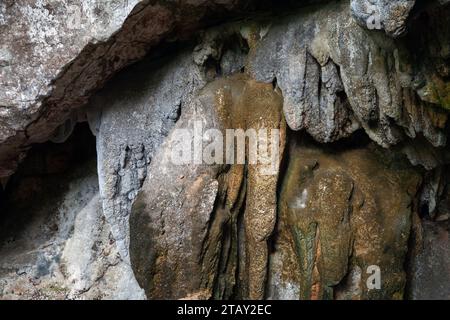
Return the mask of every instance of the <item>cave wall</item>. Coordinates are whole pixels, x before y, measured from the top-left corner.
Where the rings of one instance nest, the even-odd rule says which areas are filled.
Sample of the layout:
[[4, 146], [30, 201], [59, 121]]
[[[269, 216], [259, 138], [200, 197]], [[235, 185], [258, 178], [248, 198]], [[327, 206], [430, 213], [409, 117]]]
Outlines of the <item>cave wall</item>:
[[120, 257], [117, 245], [111, 233], [111, 228], [105, 220], [100, 199], [96, 163], [95, 140], [86, 124], [77, 126], [72, 136], [63, 144], [46, 143], [35, 147], [21, 166], [19, 172], [11, 178], [5, 191], [6, 197], [0, 202], [1, 222], [0, 295], [2, 299], [136, 299], [146, 296], [135, 282], [134, 277]]
[[[30, 57], [9, 44], [24, 30], [43, 19], [10, 24], [11, 17], [32, 10], [42, 12], [47, 20], [65, 5], [20, 2], [0, 5], [0, 25], [5, 45], [1, 49], [0, 142], [0, 172], [3, 187], [1, 197], [0, 298], [79, 299], [266, 299], [450, 299], [448, 239], [449, 198], [447, 137], [448, 87], [450, 55], [448, 1], [374, 1], [381, 23], [378, 31], [369, 29], [370, 8], [365, 1], [346, 1], [306, 1], [292, 10], [267, 3], [256, 13], [229, 23], [213, 16], [221, 11], [238, 17], [249, 9], [238, 2], [151, 3], [130, 3], [111, 17], [107, 8], [90, 11], [95, 1], [84, 4], [91, 20], [82, 20], [84, 38], [70, 32], [54, 43], [41, 39], [42, 32], [65, 27], [53, 21], [43, 25], [38, 39], [29, 34], [36, 50], [65, 47], [72, 42], [72, 50], [51, 51], [60, 61], [41, 61], [35, 74], [20, 68], [20, 62]], [[179, 143], [176, 129], [192, 128], [201, 122], [204, 130], [267, 128], [280, 130], [276, 168], [270, 175], [263, 174], [263, 165], [249, 163], [249, 149], [242, 164], [171, 163], [167, 156]], [[381, 289], [367, 288], [371, 265], [381, 268]], [[68, 155], [52, 154], [51, 149], [73, 149]], [[217, 25], [205, 28], [204, 17], [210, 17]], [[203, 147], [211, 143], [211, 137], [198, 142]], [[192, 38], [188, 35], [200, 27], [202, 31]], [[22, 87], [33, 76], [28, 92]], [[118, 73], [121, 68], [139, 59], [135, 64]], [[35, 92], [40, 81], [45, 92]], [[85, 153], [89, 161], [76, 158]], [[33, 142], [53, 141], [40, 146]], [[95, 137], [87, 135], [87, 125]], [[2, 32], [11, 28], [17, 33]]]

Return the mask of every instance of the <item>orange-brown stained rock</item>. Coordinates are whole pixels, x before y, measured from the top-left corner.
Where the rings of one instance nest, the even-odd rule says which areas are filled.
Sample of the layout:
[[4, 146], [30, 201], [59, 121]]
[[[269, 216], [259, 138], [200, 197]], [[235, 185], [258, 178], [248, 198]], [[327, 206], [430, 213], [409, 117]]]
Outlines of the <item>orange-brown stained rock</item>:
[[[319, 147], [303, 141], [292, 144], [290, 148], [289, 161], [280, 197], [280, 220], [278, 241], [285, 243], [277, 246], [289, 252], [283, 256], [296, 256], [296, 261], [284, 258], [282, 272], [282, 286], [299, 288], [298, 299], [328, 299], [339, 298], [354, 299], [381, 298], [396, 299], [402, 297], [405, 284], [404, 264], [411, 225], [413, 198], [417, 191], [420, 180], [417, 172], [401, 159], [390, 153], [372, 146], [348, 148], [343, 146], [335, 147]], [[366, 283], [369, 276], [366, 269], [372, 265], [378, 265], [381, 270], [381, 290], [368, 290]]]
[[[240, 74], [231, 77], [217, 80], [206, 86], [198, 95], [197, 99], [185, 110], [176, 126], [182, 129], [200, 118], [206, 125], [206, 129], [213, 128], [221, 130], [226, 137], [225, 129], [266, 129], [270, 135], [272, 129], [279, 129], [279, 153], [271, 173], [267, 175], [267, 164], [249, 164], [249, 141], [245, 142], [245, 164], [219, 165], [194, 165], [178, 166], [162, 161], [165, 153], [170, 152], [172, 140], [171, 135], [152, 163], [149, 175], [134, 205], [130, 219], [131, 233], [130, 251], [132, 264], [137, 280], [145, 290], [148, 298], [179, 298], [194, 297], [207, 299], [229, 297], [233, 293], [237, 273], [241, 274], [244, 283], [239, 283], [242, 298], [264, 299], [268, 260], [268, 238], [272, 234], [276, 220], [276, 193], [280, 161], [285, 139], [285, 125], [282, 113], [282, 97], [280, 91], [271, 84], [258, 83]], [[245, 233], [243, 240], [238, 235], [238, 218], [242, 208]], [[269, 136], [267, 157], [271, 157], [272, 141]], [[239, 240], [244, 241], [244, 252], [239, 256]]]
[[[272, 233], [276, 222], [277, 185], [279, 173], [279, 160], [276, 164], [276, 172], [270, 175], [265, 175], [261, 164], [248, 166], [248, 176], [247, 199], [244, 220], [246, 238], [247, 258], [249, 289], [248, 294], [250, 299], [262, 299], [264, 295], [264, 289], [266, 281], [268, 254], [267, 240]], [[244, 90], [240, 103], [241, 108], [245, 113], [246, 129], [252, 128], [257, 130], [261, 128], [274, 129], [279, 129], [281, 133], [281, 152], [283, 151], [284, 145], [285, 128], [282, 113], [282, 99], [280, 94], [272, 88], [272, 85], [258, 83], [250, 80]], [[272, 141], [268, 144], [270, 151]]]
[[[246, 279], [248, 283], [244, 291], [244, 297], [251, 299], [264, 299], [268, 259], [268, 249], [267, 240], [272, 233], [276, 222], [276, 208], [277, 198], [276, 194], [279, 172], [280, 161], [284, 147], [286, 130], [282, 110], [282, 94], [270, 84], [259, 83], [252, 80], [246, 80], [242, 93], [237, 102], [230, 98], [230, 91], [223, 88], [216, 91], [216, 106], [223, 121], [231, 128], [247, 130], [252, 129], [257, 130], [266, 128], [271, 135], [271, 129], [280, 129], [279, 156], [275, 164], [275, 171], [270, 175], [263, 173], [267, 166], [261, 163], [249, 164], [250, 148], [247, 140], [247, 161], [246, 204], [244, 216], [245, 238], [245, 262], [241, 264], [241, 268], [245, 268]], [[232, 205], [237, 197], [243, 179], [244, 165], [236, 164], [231, 167], [228, 177], [228, 199]], [[269, 137], [268, 150], [272, 150], [272, 141]], [[237, 76], [236, 79], [243, 79], [244, 76]]]

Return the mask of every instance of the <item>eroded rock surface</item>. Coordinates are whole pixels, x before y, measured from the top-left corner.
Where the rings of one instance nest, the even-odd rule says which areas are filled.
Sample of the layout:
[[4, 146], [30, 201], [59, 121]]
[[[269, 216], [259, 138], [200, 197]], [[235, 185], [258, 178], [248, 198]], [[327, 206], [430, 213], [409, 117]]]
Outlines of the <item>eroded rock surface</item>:
[[212, 21], [219, 21], [231, 13], [250, 11], [261, 3], [249, 1], [158, 1], [118, 0], [111, 1], [93, 0], [78, 2], [66, 0], [27, 0], [15, 1], [9, 0], [0, 2], [0, 177], [9, 176], [14, 172], [19, 160], [23, 157], [31, 143], [48, 141], [54, 130], [68, 118], [74, 109], [84, 105], [95, 90], [100, 89], [115, 73], [131, 63], [143, 58], [152, 48], [170, 38], [175, 39], [186, 39], [194, 31]]
[[351, 5], [352, 13], [357, 22], [362, 26], [370, 30], [384, 30], [389, 35], [393, 37], [397, 37], [403, 34], [406, 30], [406, 24], [410, 13], [415, 4], [416, 0], [397, 0], [393, 1], [385, 0], [352, 0]]
[[[117, 298], [238, 299], [357, 299], [448, 298], [448, 230], [450, 177], [445, 173], [450, 157], [447, 146], [449, 98], [450, 27], [448, 1], [379, 0], [301, 1], [302, 8], [265, 1], [85, 1], [77, 6], [68, 1], [20, 0], [0, 3], [0, 298], [77, 299]], [[240, 162], [229, 163], [216, 151], [217, 141], [231, 129], [279, 129], [278, 140], [257, 142], [268, 147], [272, 167], [251, 163], [252, 151], [248, 142]], [[83, 165], [69, 160], [86, 150], [81, 145], [64, 155], [46, 150], [72, 148], [78, 122], [87, 122], [96, 139], [97, 167], [92, 153]], [[194, 38], [189, 35], [209, 24], [225, 20], [228, 13], [248, 12], [255, 8], [264, 8], [256, 15], [203, 30]], [[19, 171], [8, 180], [33, 143], [49, 140], [60, 145], [35, 146]], [[172, 151], [193, 152], [189, 162], [174, 163]], [[381, 288], [369, 289], [370, 272], [381, 271]], [[192, 138], [193, 149], [184, 150], [183, 138]], [[115, 75], [123, 68], [150, 53], [144, 60]], [[199, 139], [195, 134], [200, 124], [205, 135]], [[195, 148], [205, 147], [200, 160]]]
[[[208, 165], [208, 157], [223, 157], [207, 147], [219, 143], [230, 143], [221, 139], [226, 136], [225, 129], [279, 129], [277, 144], [284, 144], [284, 132], [281, 108], [282, 102], [280, 93], [270, 84], [257, 83], [243, 75], [237, 75], [228, 79], [218, 80], [205, 87], [186, 107], [175, 129], [191, 131], [173, 131], [161, 148], [150, 167], [148, 178], [134, 205], [131, 220], [131, 262], [138, 280], [150, 298], [195, 298], [228, 297], [238, 294], [244, 298], [259, 299], [264, 298], [268, 258], [268, 240], [276, 223], [276, 193], [279, 166], [281, 155], [277, 155], [273, 167], [260, 161], [244, 166], [249, 161], [239, 162], [239, 155], [227, 166], [224, 158], [213, 165]], [[180, 150], [189, 154], [189, 159], [197, 160], [196, 164], [188, 163], [181, 165], [173, 162], [173, 149], [178, 150], [186, 137], [192, 140], [187, 150]], [[274, 140], [267, 142], [268, 157], [272, 156]], [[234, 292], [234, 284], [238, 283], [237, 275], [241, 276], [240, 281], [241, 293]], [[238, 225], [239, 213], [243, 209], [243, 225]], [[204, 125], [205, 134], [196, 131], [199, 124]], [[237, 232], [242, 227], [243, 237]], [[268, 169], [276, 172], [265, 173]], [[200, 154], [195, 150], [200, 146]]]
[[[309, 127], [312, 134], [323, 140], [334, 140], [353, 132], [358, 125], [347, 115], [346, 100], [342, 90], [343, 85], [355, 115], [372, 138], [383, 145], [396, 144], [399, 139], [396, 128], [391, 128], [391, 118], [402, 127], [408, 127], [408, 137], [422, 131], [435, 145], [444, 143], [442, 136], [431, 125], [411, 128], [419, 119], [403, 119], [400, 103], [403, 94], [400, 88], [411, 88], [418, 93], [422, 100], [448, 108], [448, 34], [448, 1], [432, 1], [422, 13], [411, 16], [415, 1], [355, 0], [303, 9], [307, 22], [289, 23], [290, 18], [274, 19], [267, 25], [285, 25], [275, 27], [269, 42], [257, 55], [269, 63], [267, 70], [255, 72], [258, 80], [276, 77], [285, 79], [280, 86], [286, 93], [286, 117], [291, 128]], [[179, 1], [175, 3], [162, 1], [88, 1], [78, 4], [67, 1], [3, 1], [0, 7], [0, 28], [2, 43], [0, 50], [0, 126], [0, 175], [4, 177], [12, 174], [31, 143], [46, 141], [58, 126], [70, 117], [73, 110], [85, 104], [94, 91], [102, 87], [109, 78], [122, 68], [144, 57], [149, 50], [167, 39], [186, 39], [194, 30], [208, 23], [211, 13], [216, 19], [219, 15], [244, 12], [256, 8], [274, 8], [270, 1], [250, 3], [243, 1]], [[304, 98], [301, 90], [290, 83], [304, 78], [313, 83], [320, 81], [325, 88], [320, 96], [314, 97], [315, 86], [306, 85]], [[384, 36], [366, 27], [372, 9], [380, 17], [381, 27], [388, 35]], [[407, 40], [415, 47], [403, 49], [401, 38], [394, 44], [390, 36], [397, 37], [407, 29], [412, 36]], [[313, 110], [310, 115], [300, 116], [301, 110], [310, 108], [323, 109], [326, 115], [319, 121]], [[324, 132], [313, 132], [316, 125], [325, 126]], [[301, 1], [301, 5], [328, 1]], [[404, 57], [411, 52], [417, 53], [411, 60]], [[369, 128], [370, 122], [379, 123], [376, 128]], [[430, 49], [421, 51], [417, 47]], [[266, 34], [267, 28], [259, 33]], [[317, 75], [322, 68], [323, 74]]]
[[408, 294], [410, 299], [427, 300], [433, 299], [440, 300], [446, 300], [450, 299], [450, 290], [449, 286], [450, 282], [450, 263], [449, 254], [450, 244], [448, 219], [443, 221], [425, 221], [422, 226], [415, 244], [414, 250], [411, 256], [410, 267], [410, 285]]
[[95, 142], [86, 127], [75, 131], [75, 135], [62, 145], [47, 144], [32, 152], [31, 156], [22, 164], [20, 175], [14, 176], [5, 192], [12, 195], [0, 203], [1, 220], [0, 255], [0, 299], [142, 299], [146, 296], [137, 284], [129, 265], [122, 259], [108, 223], [103, 213], [99, 192], [95, 161]]
[[157, 149], [174, 125], [180, 115], [182, 106], [188, 103], [194, 93], [206, 83], [203, 73], [197, 65], [193, 62], [191, 53], [187, 51], [174, 57], [170, 60], [162, 58], [158, 61], [140, 63], [119, 76], [101, 92], [93, 98], [91, 104], [87, 108], [87, 116], [92, 128], [96, 133], [97, 141], [98, 168], [101, 198], [103, 202], [103, 212], [112, 226], [114, 235], [124, 259], [128, 259], [129, 235], [128, 218], [132, 204], [147, 175], [147, 170]]
[[[411, 226], [411, 219], [415, 209], [413, 203], [420, 184], [420, 175], [408, 163], [404, 157], [391, 155], [376, 147], [372, 146], [346, 148], [345, 146], [320, 148], [304, 139], [292, 143], [289, 162], [281, 191], [280, 200], [278, 234], [274, 241], [275, 250], [270, 274], [273, 280], [270, 286], [274, 298], [287, 297], [299, 299], [399, 299], [403, 298], [406, 276], [403, 266], [408, 250], [408, 242]], [[381, 290], [370, 290], [366, 284], [369, 275], [367, 271], [370, 266], [378, 266], [381, 271]]]
[[[401, 42], [396, 42], [387, 36], [367, 30], [351, 19], [351, 13], [346, 2], [320, 7], [274, 23], [258, 43], [250, 59], [249, 66], [252, 75], [259, 81], [272, 81], [276, 78], [284, 96], [284, 111], [288, 125], [294, 130], [304, 129], [320, 142], [330, 142], [348, 136], [361, 126], [372, 140], [385, 147], [394, 145], [408, 138], [414, 138], [422, 133], [435, 148], [446, 144], [446, 137], [443, 131], [446, 115], [428, 107], [425, 113], [418, 114], [426, 103], [416, 98], [414, 78], [426, 76], [410, 69], [411, 61], [406, 56], [406, 50]], [[441, 52], [443, 58], [449, 54]]]

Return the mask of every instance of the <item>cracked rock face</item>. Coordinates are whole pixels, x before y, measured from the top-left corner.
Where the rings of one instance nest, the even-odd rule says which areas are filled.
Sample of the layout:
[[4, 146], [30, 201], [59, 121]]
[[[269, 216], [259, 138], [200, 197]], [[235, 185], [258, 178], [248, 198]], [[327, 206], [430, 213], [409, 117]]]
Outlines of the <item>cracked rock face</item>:
[[9, 1], [0, 2], [0, 177], [10, 176], [15, 170], [19, 161], [31, 143], [48, 141], [54, 130], [68, 118], [73, 109], [86, 104], [93, 91], [98, 90], [115, 73], [131, 63], [143, 58], [150, 49], [170, 37], [182, 39], [207, 21], [207, 14], [225, 14], [238, 10], [242, 6], [245, 12], [244, 1], [179, 1], [175, 3], [166, 1], [115, 0], [111, 1], [93, 0], [77, 3], [67, 0], [60, 1], [46, 0], [31, 0]]

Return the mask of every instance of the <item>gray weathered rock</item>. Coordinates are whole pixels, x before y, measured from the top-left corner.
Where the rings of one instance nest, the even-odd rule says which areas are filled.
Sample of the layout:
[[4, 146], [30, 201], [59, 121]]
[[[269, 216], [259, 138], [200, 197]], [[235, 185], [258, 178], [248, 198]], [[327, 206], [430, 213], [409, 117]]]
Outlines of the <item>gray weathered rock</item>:
[[408, 16], [416, 1], [412, 0], [352, 0], [351, 5], [352, 13], [357, 22], [362, 26], [372, 30], [384, 30], [389, 35], [393, 37], [397, 37], [403, 34], [406, 30], [406, 24]]
[[[71, 158], [63, 158], [66, 153], [64, 145], [56, 148], [55, 153], [49, 153], [42, 148], [39, 155], [34, 154], [24, 163], [23, 174], [13, 177], [9, 187], [14, 195], [2, 204], [0, 247], [0, 299], [144, 299], [145, 295], [138, 285], [129, 264], [119, 254], [118, 246], [111, 233], [111, 227], [104, 217], [98, 189], [98, 178], [94, 158], [69, 168]], [[66, 164], [61, 167], [58, 163], [58, 155]], [[81, 150], [77, 148], [72, 156], [76, 157]], [[42, 155], [46, 161], [39, 161]]]
[[445, 145], [446, 138], [439, 120], [440, 116], [428, 108], [424, 113], [423, 102], [415, 98], [414, 86], [412, 78], [417, 75], [401, 69], [409, 64], [400, 54], [405, 50], [401, 45], [388, 37], [365, 29], [351, 19], [350, 8], [344, 3], [332, 4], [273, 23], [269, 30], [255, 46], [254, 51], [249, 62], [250, 73], [258, 80], [268, 82], [276, 79], [284, 94], [284, 109], [287, 123], [294, 130], [304, 129], [320, 142], [331, 142], [347, 136], [361, 126], [372, 140], [385, 147], [397, 144], [407, 137], [415, 138], [420, 132], [436, 147]]
[[409, 298], [413, 299], [424, 300], [436, 299], [439, 300], [450, 300], [450, 247], [449, 226], [448, 221], [438, 222], [425, 221], [423, 224], [423, 234], [415, 249], [415, 254], [412, 258], [410, 266], [411, 281], [409, 291]]
[[128, 218], [132, 204], [147, 175], [147, 168], [151, 163], [155, 153], [178, 119], [184, 105], [188, 103], [195, 92], [205, 84], [204, 76], [200, 69], [193, 61], [190, 51], [182, 53], [171, 57], [138, 64], [120, 75], [109, 85], [97, 95], [93, 97], [92, 102], [88, 107], [88, 118], [96, 133], [99, 181], [101, 198], [103, 202], [103, 211], [108, 221], [111, 225], [113, 234], [118, 245], [123, 259], [128, 260], [129, 235]]
[[[450, 185], [446, 165], [450, 160], [447, 144], [449, 99], [450, 26], [448, 1], [379, 0], [313, 1], [321, 4], [273, 15], [273, 1], [217, 0], [162, 1], [89, 0], [77, 5], [67, 0], [7, 0], [0, 3], [0, 293], [0, 298], [79, 299], [141, 299], [145, 298], [228, 299], [404, 298], [405, 282], [412, 298], [447, 297], [446, 278], [432, 273], [448, 269], [448, 218], [450, 214]], [[291, 143], [280, 172], [278, 158], [274, 174], [267, 176], [260, 173], [261, 166], [247, 163], [230, 165], [176, 164], [167, 159], [179, 142], [174, 129], [192, 128], [197, 119], [208, 129], [253, 128], [267, 127], [280, 129], [280, 156], [286, 139]], [[79, 122], [87, 122], [96, 139], [97, 169], [93, 168], [93, 149], [85, 166], [79, 160], [92, 142], [86, 135], [86, 148], [72, 149]], [[224, 20], [227, 13], [250, 10], [249, 3], [268, 12], [200, 31], [196, 39], [189, 36], [208, 24]], [[382, 268], [382, 290], [366, 291], [367, 269], [372, 264]], [[58, 144], [36, 145], [20, 170], [7, 181], [32, 144], [49, 140]], [[143, 58], [152, 49], [156, 49], [142, 61], [119, 73], [122, 68]], [[404, 265], [409, 250], [410, 270], [405, 274]], [[309, 135], [316, 141], [297, 143]], [[424, 246], [419, 248], [422, 223]], [[211, 143], [211, 135], [199, 143]]]
[[69, 117], [73, 109], [84, 105], [95, 90], [101, 88], [108, 79], [118, 71], [131, 63], [143, 58], [153, 47], [168, 39], [184, 39], [201, 26], [207, 24], [208, 14], [226, 14], [241, 10], [249, 10], [248, 1], [241, 0], [209, 1], [201, 0], [165, 1], [115, 0], [111, 1], [95, 0], [84, 1], [80, 3], [67, 0], [4, 0], [0, 4], [0, 177], [11, 175], [30, 144], [47, 141], [55, 129]]

